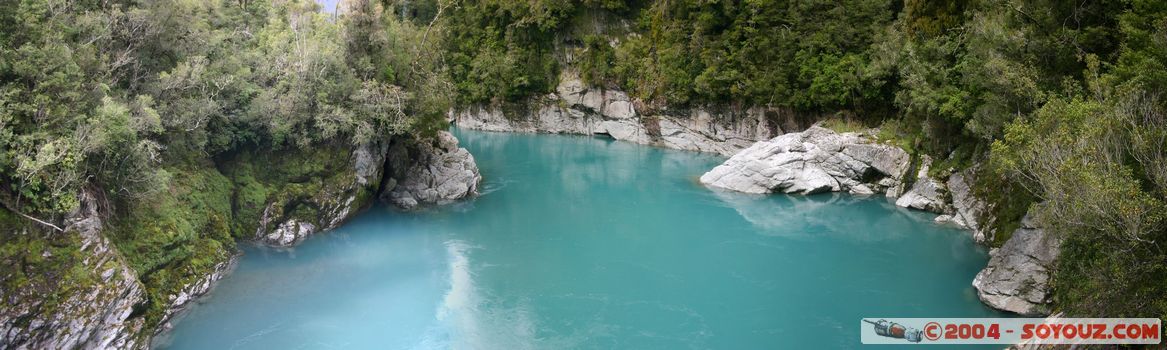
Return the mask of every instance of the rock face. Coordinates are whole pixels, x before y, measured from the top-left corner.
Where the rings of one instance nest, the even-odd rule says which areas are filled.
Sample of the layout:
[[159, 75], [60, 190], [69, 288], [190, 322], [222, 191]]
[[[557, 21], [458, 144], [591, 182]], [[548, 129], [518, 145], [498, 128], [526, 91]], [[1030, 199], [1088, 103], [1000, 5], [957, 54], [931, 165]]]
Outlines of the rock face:
[[[15, 240], [45, 240], [49, 243], [28, 245], [34, 247], [48, 247], [43, 251], [5, 257], [0, 273], [0, 311], [0, 349], [138, 349], [149, 347], [149, 337], [170, 328], [169, 322], [231, 270], [236, 257], [225, 253], [214, 268], [196, 274], [183, 284], [165, 287], [164, 310], [159, 324], [147, 324], [141, 312], [148, 307], [146, 287], [105, 236], [98, 201], [91, 192], [81, 192], [80, 209], [65, 218], [62, 233], [38, 226], [0, 227], [0, 234], [9, 235]], [[386, 169], [400, 170], [401, 175], [393, 180], [392, 198], [401, 203], [439, 203], [475, 194], [480, 177], [469, 151], [457, 147], [457, 139], [444, 132], [432, 143], [411, 145], [414, 154], [398, 155], [400, 165], [386, 166], [389, 143], [359, 146], [326, 145], [306, 150], [257, 150], [241, 152], [218, 166], [223, 186], [231, 187], [223, 197], [230, 211], [206, 214], [231, 217], [230, 230], [252, 233], [257, 241], [275, 246], [294, 246], [312, 233], [338, 226], [374, 200]], [[35, 264], [22, 263], [29, 256], [37, 256]], [[0, 218], [16, 217], [2, 208]]]
[[193, 283], [187, 284], [177, 293], [168, 296], [169, 307], [162, 318], [162, 324], [155, 330], [154, 335], [172, 328], [171, 320], [176, 316], [186, 310], [190, 302], [194, 301], [210, 292], [216, 283], [228, 274], [235, 265], [238, 255], [233, 255], [229, 260], [217, 264], [211, 273], [204, 276]]
[[1002, 247], [993, 251], [988, 266], [975, 277], [973, 285], [977, 290], [979, 299], [991, 307], [1028, 316], [1044, 316], [1050, 313], [1049, 269], [1060, 254], [1060, 240], [1041, 228], [1035, 226], [1031, 217], [1027, 215], [1022, 221], [1022, 225]]
[[[79, 235], [81, 258], [73, 268], [95, 278], [91, 282], [74, 285], [81, 290], [68, 293], [66, 298], [55, 305], [50, 305], [43, 294], [28, 290], [2, 291], [4, 305], [0, 309], [0, 348], [23, 349], [102, 349], [111, 348], [124, 349], [145, 347], [137, 335], [144, 323], [141, 318], [130, 318], [136, 305], [144, 302], [144, 288], [134, 273], [117, 254], [110, 243], [102, 234], [102, 222], [93, 196], [87, 192], [82, 192], [80, 209], [67, 216], [65, 232], [52, 234]], [[59, 286], [49, 292], [57, 293]], [[55, 259], [50, 254], [45, 259]]]
[[948, 179], [947, 186], [950, 191], [952, 207], [951, 221], [956, 224], [972, 231], [976, 242], [983, 243], [986, 238], [985, 230], [979, 222], [980, 218], [984, 212], [986, 207], [984, 202], [974, 196], [971, 186], [974, 180], [975, 168], [952, 174]]
[[[353, 148], [348, 159], [323, 160], [329, 165], [324, 171], [312, 171], [305, 174], [291, 174], [292, 179], [277, 181], [283, 188], [277, 188], [275, 195], [270, 195], [258, 219], [259, 223], [255, 230], [255, 239], [268, 245], [286, 247], [295, 245], [314, 233], [336, 227], [370, 203], [381, 180], [384, 160], [387, 147], [383, 145], [366, 145]], [[309, 183], [312, 187], [294, 186], [300, 183]], [[295, 178], [308, 178], [301, 180]]]
[[945, 197], [947, 190], [945, 184], [932, 178], [928, 175], [932, 162], [931, 156], [924, 155], [922, 159], [915, 181], [910, 190], [898, 198], [895, 204], [900, 207], [908, 208], [927, 211], [938, 213], [944, 213], [947, 208]]
[[506, 115], [503, 111], [494, 108], [474, 107], [456, 112], [452, 116], [458, 126], [472, 129], [493, 131], [563, 133], [588, 135], [605, 134], [619, 140], [685, 150], [707, 152], [730, 156], [756, 142], [781, 134], [781, 130], [774, 121], [777, 111], [760, 108], [751, 108], [741, 111], [730, 109], [723, 110], [698, 108], [684, 111], [666, 112], [653, 115], [644, 115], [637, 111], [635, 104], [626, 94], [620, 91], [586, 87], [575, 75], [565, 72], [555, 93], [535, 101], [531, 111], [517, 115]]
[[862, 194], [886, 192], [890, 196], [895, 196], [909, 167], [910, 155], [897, 147], [878, 144], [864, 135], [856, 133], [839, 134], [821, 127], [812, 127], [804, 132], [784, 134], [767, 141], [758, 142], [730, 158], [726, 162], [703, 175], [700, 179], [702, 183], [715, 187], [749, 193], [796, 193], [805, 194], [846, 191]]
[[473, 157], [465, 148], [458, 147], [458, 141], [450, 132], [441, 131], [432, 142], [422, 141], [409, 146], [404, 143], [396, 143], [390, 148], [387, 166], [390, 172], [382, 186], [382, 198], [404, 209], [412, 209], [420, 205], [442, 204], [477, 194], [481, 176]]

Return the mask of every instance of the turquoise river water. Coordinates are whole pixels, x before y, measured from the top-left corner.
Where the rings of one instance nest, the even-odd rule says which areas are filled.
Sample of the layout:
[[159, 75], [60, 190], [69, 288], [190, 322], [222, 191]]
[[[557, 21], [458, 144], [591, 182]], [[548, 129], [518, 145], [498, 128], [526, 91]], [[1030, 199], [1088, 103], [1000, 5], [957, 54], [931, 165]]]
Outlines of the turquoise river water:
[[238, 267], [204, 300], [176, 322], [173, 332], [156, 340], [158, 347], [174, 349], [657, 349], [859, 349], [861, 317], [999, 317], [979, 302], [969, 282], [987, 260], [985, 249], [976, 246], [965, 232], [932, 224], [933, 215], [897, 208], [882, 196], [866, 198], [844, 195], [758, 196], [705, 189], [696, 179], [724, 159], [715, 156], [641, 146], [591, 137], [455, 131], [476, 158], [484, 177], [481, 197], [449, 206], [409, 213], [378, 205], [337, 229], [314, 236], [293, 250], [247, 247]]

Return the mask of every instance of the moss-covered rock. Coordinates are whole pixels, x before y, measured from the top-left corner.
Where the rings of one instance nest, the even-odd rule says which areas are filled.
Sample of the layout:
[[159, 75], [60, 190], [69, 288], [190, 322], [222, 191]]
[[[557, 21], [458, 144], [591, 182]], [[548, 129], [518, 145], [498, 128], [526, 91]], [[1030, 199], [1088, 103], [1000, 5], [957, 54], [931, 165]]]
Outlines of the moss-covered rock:
[[146, 299], [142, 312], [143, 318], [148, 325], [159, 324], [172, 315], [177, 306], [172, 303], [183, 291], [213, 272], [222, 264], [235, 254], [235, 243], [228, 224], [232, 219], [231, 199], [233, 191], [232, 183], [216, 169], [210, 161], [198, 163], [178, 164], [165, 168], [174, 176], [166, 190], [151, 196], [123, 204], [117, 211], [107, 233], [146, 287]]
[[144, 346], [145, 339], [140, 332], [144, 327], [143, 319], [133, 316], [145, 299], [143, 285], [102, 233], [102, 218], [98, 213], [96, 196], [88, 191], [79, 195], [79, 208], [65, 218], [64, 231], [57, 231], [32, 222], [4, 209], [0, 209], [0, 280], [0, 347], [43, 349], [102, 348], [134, 348]]
[[[170, 180], [164, 189], [141, 198], [109, 202], [98, 192], [83, 192], [81, 209], [65, 220], [67, 229], [60, 233], [6, 210], [0, 210], [0, 304], [0, 348], [145, 348], [150, 338], [190, 301], [209, 291], [215, 282], [227, 273], [238, 255], [237, 240], [253, 240], [281, 246], [294, 245], [313, 233], [335, 227], [372, 203], [380, 189], [389, 142], [367, 145], [327, 144], [305, 149], [244, 149], [216, 160], [187, 157], [163, 166]], [[421, 159], [404, 153], [397, 167], [412, 170]], [[420, 141], [405, 138], [398, 143], [418, 146]]]
[[313, 233], [335, 227], [370, 203], [380, 182], [386, 147], [378, 145], [368, 145], [356, 147], [345, 145], [324, 145], [316, 148], [274, 151], [264, 149], [240, 152], [221, 162], [220, 166], [236, 188], [232, 201], [235, 215], [232, 225], [235, 236], [242, 239], [255, 239], [268, 244], [280, 246], [294, 245]]

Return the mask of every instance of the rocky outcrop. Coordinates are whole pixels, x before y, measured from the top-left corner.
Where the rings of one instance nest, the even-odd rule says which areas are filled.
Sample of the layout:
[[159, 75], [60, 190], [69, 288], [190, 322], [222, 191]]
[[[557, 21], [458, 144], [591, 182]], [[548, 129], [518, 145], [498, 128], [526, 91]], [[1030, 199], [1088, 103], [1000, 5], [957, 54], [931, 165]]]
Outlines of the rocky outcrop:
[[420, 205], [443, 204], [477, 194], [481, 176], [473, 157], [465, 148], [458, 147], [458, 140], [448, 132], [442, 131], [432, 140], [423, 140], [408, 144], [403, 142], [395, 143], [390, 149], [386, 167], [390, 169], [382, 187], [382, 198], [387, 201], [403, 209], [412, 209]]
[[921, 163], [914, 182], [912, 186], [908, 191], [898, 198], [895, 204], [900, 207], [928, 211], [936, 213], [943, 213], [947, 210], [946, 198], [947, 190], [945, 184], [929, 176], [929, 173], [932, 163], [931, 157], [925, 155], [921, 157]]
[[909, 167], [910, 156], [898, 147], [879, 144], [867, 135], [856, 133], [839, 133], [820, 127], [813, 127], [803, 132], [785, 134], [766, 141], [758, 142], [730, 158], [726, 162], [703, 175], [700, 179], [702, 183], [715, 187], [749, 193], [794, 193], [805, 194], [847, 191], [859, 194], [886, 193], [890, 196], [896, 196]]
[[161, 325], [155, 329], [154, 334], [158, 334], [172, 328], [171, 321], [178, 315], [187, 309], [190, 303], [209, 293], [218, 281], [227, 276], [234, 267], [239, 255], [232, 255], [230, 259], [220, 263], [215, 266], [211, 273], [205, 275], [194, 282], [183, 286], [179, 292], [169, 295], [167, 299], [169, 306], [162, 318]]
[[[258, 218], [258, 225], [254, 229], [256, 240], [269, 245], [286, 247], [295, 245], [314, 233], [335, 228], [371, 202], [381, 181], [384, 162], [387, 146], [379, 144], [367, 144], [353, 148], [327, 148], [302, 153], [311, 162], [321, 162], [322, 169], [311, 168], [303, 169], [285, 163], [306, 161], [292, 157], [271, 162], [262, 162], [259, 166], [273, 166], [280, 169], [292, 169], [278, 172], [284, 177], [265, 179], [266, 183], [255, 184], [245, 183], [239, 185], [245, 189], [251, 186], [262, 188], [269, 193], [263, 201], [263, 208]], [[348, 157], [334, 157], [337, 152], [348, 152]]]
[[579, 78], [568, 72], [561, 77], [555, 93], [530, 102], [530, 111], [508, 114], [499, 109], [479, 106], [464, 109], [452, 114], [452, 118], [459, 127], [491, 131], [560, 133], [594, 135], [608, 135], [617, 140], [684, 150], [707, 152], [730, 156], [754, 143], [780, 134], [781, 130], [774, 120], [779, 113], [775, 110], [757, 107], [741, 110], [730, 108], [697, 108], [685, 110], [655, 112], [647, 115], [637, 110], [636, 103], [621, 91], [588, 87]]
[[[216, 282], [228, 274], [236, 258], [228, 248], [214, 252], [216, 265], [196, 270], [179, 265], [169, 284], [144, 285], [137, 272], [121, 257], [105, 233], [96, 197], [90, 192], [82, 192], [80, 209], [65, 218], [62, 232], [55, 232], [0, 209], [0, 234], [7, 235], [4, 246], [39, 247], [35, 251], [0, 254], [0, 317], [0, 349], [135, 349], [148, 347], [149, 337], [169, 328], [169, 322], [199, 297], [211, 291]], [[385, 171], [389, 143], [353, 147], [345, 145], [321, 145], [310, 149], [244, 150], [199, 171], [218, 176], [219, 182], [203, 179], [182, 184], [214, 193], [202, 195], [198, 201], [182, 197], [185, 205], [173, 210], [201, 210], [198, 214], [214, 218], [196, 229], [223, 229], [212, 234], [230, 239], [230, 231], [252, 233], [256, 241], [277, 246], [293, 246], [313, 233], [338, 226], [375, 199]], [[412, 146], [417, 154], [407, 155], [398, 166], [402, 171], [395, 193], [408, 194], [416, 203], [441, 202], [476, 193], [479, 174], [472, 158], [449, 133], [442, 133], [434, 142]], [[108, 229], [118, 230], [140, 222], [128, 220]], [[146, 315], [158, 316], [159, 323], [146, 324]], [[152, 293], [163, 293], [161, 300], [146, 300]]]
[[985, 242], [987, 234], [979, 221], [985, 210], [986, 206], [984, 202], [975, 196], [971, 188], [974, 179], [975, 167], [951, 174], [946, 184], [950, 192], [951, 202], [951, 222], [973, 232], [974, 239], [980, 243]]
[[1027, 215], [1022, 221], [1021, 227], [1015, 231], [1002, 247], [991, 252], [991, 257], [986, 268], [975, 276], [973, 285], [977, 290], [979, 299], [991, 307], [1028, 316], [1041, 316], [1048, 315], [1050, 311], [1050, 291], [1049, 287], [1050, 271], [1060, 252], [1060, 240], [1054, 235], [1041, 228], [1035, 226], [1032, 218]]
[[[74, 264], [46, 279], [46, 290], [40, 291], [36, 286], [19, 290], [2, 290], [3, 305], [0, 309], [0, 348], [25, 349], [103, 349], [110, 348], [125, 349], [145, 347], [138, 335], [145, 322], [140, 318], [131, 316], [136, 305], [144, 302], [144, 288], [134, 273], [114, 250], [112, 245], [102, 234], [103, 224], [93, 195], [88, 192], [81, 192], [79, 209], [68, 215], [64, 232], [50, 234], [70, 236], [75, 235], [80, 241], [78, 259], [60, 264]], [[47, 260], [64, 259], [46, 251], [34, 253]], [[65, 299], [56, 301], [46, 296], [53, 294]], [[3, 234], [21, 234], [14, 231]]]

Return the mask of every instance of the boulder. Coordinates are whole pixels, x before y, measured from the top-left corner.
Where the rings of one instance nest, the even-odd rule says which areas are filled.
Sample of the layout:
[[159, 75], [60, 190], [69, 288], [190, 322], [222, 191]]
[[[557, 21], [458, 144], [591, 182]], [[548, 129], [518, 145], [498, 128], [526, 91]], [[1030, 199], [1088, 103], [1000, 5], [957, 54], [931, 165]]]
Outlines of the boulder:
[[1031, 217], [1027, 215], [1022, 221], [1021, 227], [1017, 229], [1003, 246], [993, 251], [987, 266], [975, 277], [973, 284], [981, 301], [994, 308], [1027, 316], [1044, 316], [1049, 314], [1050, 292], [1049, 284], [1050, 276], [1050, 269], [1060, 253], [1060, 240], [1054, 235], [1035, 225]]
[[899, 185], [908, 169], [910, 157], [905, 151], [893, 146], [879, 144], [864, 135], [856, 133], [836, 133], [828, 129], [815, 126], [803, 132], [785, 134], [766, 141], [758, 142], [735, 155], [722, 164], [703, 175], [700, 179], [702, 183], [714, 187], [749, 193], [791, 193], [808, 194], [826, 192], [851, 191], [864, 194], [882, 192]]
[[922, 158], [915, 182], [909, 190], [897, 199], [895, 204], [900, 207], [928, 211], [936, 213], [942, 213], [946, 211], [945, 195], [947, 191], [945, 184], [932, 178], [928, 175], [932, 162], [932, 158], [926, 155]]
[[477, 194], [481, 176], [473, 157], [465, 148], [458, 147], [458, 141], [450, 132], [441, 131], [433, 141], [425, 140], [417, 142], [414, 152], [410, 152], [407, 145], [399, 144], [390, 149], [390, 166], [394, 173], [387, 177], [382, 188], [382, 198], [403, 209], [412, 209], [420, 205], [433, 204], [442, 204]]

